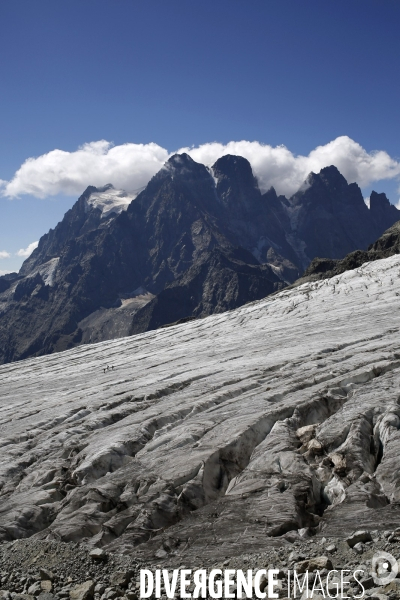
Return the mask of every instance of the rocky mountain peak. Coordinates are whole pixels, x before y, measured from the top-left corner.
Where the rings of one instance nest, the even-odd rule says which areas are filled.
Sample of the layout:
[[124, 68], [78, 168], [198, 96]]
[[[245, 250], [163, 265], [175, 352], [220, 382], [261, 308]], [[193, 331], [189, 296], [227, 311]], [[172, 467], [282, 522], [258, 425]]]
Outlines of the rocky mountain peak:
[[395, 222], [400, 219], [400, 211], [393, 205], [389, 201], [385, 193], [378, 193], [372, 190], [370, 197], [370, 213], [380, 231], [387, 229]]
[[153, 178], [147, 187], [152, 193], [159, 188], [160, 182], [162, 186], [166, 181], [170, 181], [172, 179], [181, 181], [183, 183], [194, 185], [198, 182], [202, 182], [206, 181], [208, 186], [212, 184], [212, 178], [210, 173], [206, 166], [193, 160], [188, 154], [184, 153], [180, 154], [175, 154], [170, 157], [163, 167]]
[[90, 195], [85, 194], [84, 205], [84, 209], [86, 212], [92, 209], [100, 210], [102, 219], [108, 218], [112, 215], [116, 216], [127, 209], [132, 200], [135, 198], [136, 194], [129, 194], [124, 190], [115, 189], [113, 185], [109, 183], [104, 186], [97, 188], [90, 188]]
[[[173, 155], [167, 160], [166, 165], [171, 165], [175, 167], [179, 168], [183, 166], [186, 166], [195, 164], [195, 161], [186, 153], [181, 153], [179, 154], [177, 153]], [[196, 163], [199, 164], [201, 163]]]
[[340, 183], [342, 185], [348, 185], [348, 184], [344, 176], [342, 175], [337, 167], [333, 165], [331, 165], [321, 169], [319, 176], [323, 181], [327, 183], [334, 184]]
[[350, 252], [355, 248], [366, 249], [370, 242], [381, 233], [382, 229], [377, 229], [366, 206], [360, 189], [357, 184], [348, 184], [344, 177], [334, 165], [322, 169], [319, 174], [311, 173], [302, 187], [290, 200], [288, 209], [293, 229], [297, 232], [297, 236], [306, 241], [303, 251], [303, 267], [307, 267], [310, 261], [315, 257], [341, 258]]
[[[335, 194], [335, 202], [339, 201], [343, 198], [343, 194], [337, 196], [337, 192], [347, 192], [349, 185], [346, 179], [334, 165], [331, 165], [320, 170], [319, 173], [310, 172], [298, 192], [293, 195], [292, 200], [297, 201], [301, 200], [303, 203], [305, 199], [315, 198], [317, 194], [320, 198], [332, 192]], [[311, 193], [307, 193], [310, 189]]]
[[225, 206], [234, 212], [234, 216], [238, 218], [249, 218], [249, 213], [259, 209], [261, 195], [256, 178], [254, 177], [251, 166], [248, 160], [240, 156], [226, 155], [216, 161], [212, 168], [213, 173], [216, 180], [217, 193], [220, 199]]
[[389, 207], [390, 206], [390, 202], [387, 197], [385, 193], [378, 193], [374, 191], [372, 191], [370, 197], [370, 210], [373, 211], [381, 210]]
[[272, 185], [267, 191], [263, 193], [262, 197], [266, 203], [270, 204], [276, 206], [274, 205], [280, 204], [281, 208], [284, 206], [289, 206], [289, 200], [283, 195], [278, 195], [274, 187]]
[[186, 175], [189, 173], [202, 172], [207, 171], [204, 165], [195, 161], [186, 153], [180, 154], [175, 154], [169, 158], [165, 164], [164, 168], [175, 175]]
[[254, 176], [250, 163], [246, 158], [234, 155], [225, 155], [215, 162], [212, 168], [215, 177], [220, 180], [225, 178], [229, 180], [231, 184], [236, 184], [242, 186], [254, 187], [258, 188], [257, 180]]
[[59, 257], [70, 245], [75, 243], [78, 238], [107, 225], [110, 218], [114, 218], [128, 207], [135, 195], [129, 195], [123, 190], [116, 189], [110, 183], [100, 187], [88, 186], [76, 202], [65, 214], [63, 218], [56, 226], [40, 238], [38, 247], [33, 252], [24, 262], [19, 273], [24, 276], [28, 275], [40, 265], [54, 258]]

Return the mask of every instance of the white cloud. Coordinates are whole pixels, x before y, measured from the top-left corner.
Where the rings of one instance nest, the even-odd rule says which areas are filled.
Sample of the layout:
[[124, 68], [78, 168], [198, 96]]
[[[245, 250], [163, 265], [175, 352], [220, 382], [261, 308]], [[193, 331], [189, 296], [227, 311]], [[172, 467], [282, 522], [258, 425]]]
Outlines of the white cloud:
[[[27, 194], [42, 198], [59, 194], [78, 195], [89, 185], [101, 186], [110, 183], [131, 193], [146, 185], [149, 180], [161, 167], [171, 154], [167, 150], [156, 144], [126, 144], [115, 146], [104, 140], [85, 144], [73, 153], [56, 149], [36, 158], [29, 158], [20, 167], [10, 182], [0, 181], [3, 195], [12, 198]], [[317, 147], [306, 156], [296, 155], [284, 146], [273, 147], [259, 142], [240, 141], [224, 144], [213, 142], [190, 148], [182, 148], [177, 152], [187, 152], [194, 160], [210, 166], [220, 157], [226, 154], [242, 155], [248, 159], [263, 191], [274, 185], [278, 193], [289, 196], [300, 187], [310, 171], [319, 172], [321, 168], [335, 164], [349, 182], [357, 182], [362, 188], [378, 180], [398, 178], [400, 174], [400, 163], [384, 151], [367, 152], [362, 146], [347, 136], [341, 136], [325, 145]]]
[[7, 182], [2, 181], [2, 195], [13, 198], [24, 194], [28, 194], [41, 198], [52, 196], [62, 193], [68, 195], [80, 195], [88, 185], [101, 186], [111, 182], [116, 187], [129, 191], [133, 191], [146, 185], [149, 180], [162, 166], [168, 157], [168, 151], [155, 144], [126, 144], [115, 146], [104, 140], [85, 144], [74, 152], [68, 152], [56, 149], [36, 158], [28, 158], [17, 171], [11, 181]]
[[0, 259], [4, 259], [9, 258], [11, 257], [10, 253], [6, 251], [0, 251]]
[[13, 271], [7, 270], [0, 270], [0, 276], [2, 276], [12, 272]]
[[21, 249], [17, 251], [16, 255], [22, 257], [26, 258], [31, 255], [31, 254], [37, 247], [39, 242], [37, 241], [35, 241], [28, 245], [29, 246], [25, 249]]
[[318, 173], [324, 166], [335, 165], [344, 176], [349, 183], [357, 182], [362, 188], [375, 181], [399, 177], [400, 173], [400, 162], [393, 159], [384, 151], [380, 151], [368, 153], [362, 146], [347, 136], [341, 136], [323, 146], [319, 146], [310, 152], [309, 156], [295, 155], [284, 146], [273, 147], [256, 142], [241, 141], [224, 144], [214, 143], [204, 144], [198, 147], [182, 149], [178, 152], [186, 151], [195, 160], [211, 166], [220, 156], [227, 154], [235, 154], [243, 156], [248, 159], [259, 182], [260, 188], [264, 191], [274, 186], [277, 192], [289, 196], [299, 189], [307, 176], [312, 171]]

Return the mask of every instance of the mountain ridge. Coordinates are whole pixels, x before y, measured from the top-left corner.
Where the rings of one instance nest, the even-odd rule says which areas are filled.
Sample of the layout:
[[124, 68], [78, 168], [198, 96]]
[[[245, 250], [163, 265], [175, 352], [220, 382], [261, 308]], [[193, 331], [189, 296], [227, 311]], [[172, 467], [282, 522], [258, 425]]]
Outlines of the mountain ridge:
[[[400, 217], [400, 213], [384, 196], [372, 193], [372, 211], [368, 209], [357, 184], [349, 184], [334, 166], [323, 169], [320, 174], [311, 174], [297, 193], [289, 199], [277, 195], [273, 188], [262, 194], [249, 162], [242, 157], [227, 155], [218, 159], [211, 169], [197, 163], [186, 154], [172, 156], [139, 194], [129, 203], [125, 194], [108, 186], [101, 188], [89, 186], [56, 227], [43, 236], [16, 276], [0, 278], [0, 363], [65, 349], [89, 341], [142, 332], [145, 328], [160, 327], [172, 322], [231, 309], [274, 292], [295, 281], [316, 256], [342, 258], [351, 250], [364, 249], [383, 233], [382, 227]], [[139, 288], [146, 290], [140, 302], [135, 302], [133, 291]], [[114, 316], [119, 323], [114, 332], [112, 325]], [[125, 301], [131, 297], [131, 311]]]

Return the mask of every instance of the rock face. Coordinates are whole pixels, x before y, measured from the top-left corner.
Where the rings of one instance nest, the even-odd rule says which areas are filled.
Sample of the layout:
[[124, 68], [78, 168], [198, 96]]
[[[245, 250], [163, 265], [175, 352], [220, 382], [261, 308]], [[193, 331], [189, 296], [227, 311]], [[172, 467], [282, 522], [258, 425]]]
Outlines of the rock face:
[[[291, 222], [294, 231], [303, 243], [302, 251], [303, 255], [303, 265], [305, 269], [314, 257], [341, 258], [355, 249], [364, 249], [384, 231], [388, 225], [384, 225], [381, 230], [381, 212], [378, 207], [375, 211], [376, 203], [373, 199], [374, 210], [369, 211], [365, 203], [360, 189], [356, 183], [349, 184], [335, 166], [325, 167], [319, 174], [311, 173], [302, 188], [291, 198], [290, 207]], [[393, 206], [396, 215], [390, 223], [391, 225], [400, 218], [400, 212]]]
[[[283, 196], [278, 198], [273, 188], [262, 196], [248, 161], [240, 156], [232, 156], [228, 155], [219, 159], [211, 169], [216, 182], [216, 193], [225, 211], [224, 219], [226, 230], [233, 234], [238, 244], [251, 252], [262, 263], [271, 263], [279, 267], [286, 259], [287, 267], [293, 270], [292, 276], [296, 277], [295, 271], [299, 271], [300, 266], [299, 258], [287, 238], [287, 234], [290, 230], [290, 220], [282, 202], [288, 201]], [[280, 269], [284, 279], [285, 271]], [[287, 275], [290, 281], [290, 271]]]
[[156, 329], [168, 323], [186, 320], [211, 314], [224, 312], [245, 304], [250, 299], [260, 299], [285, 286], [279, 278], [268, 265], [259, 265], [252, 255], [242, 248], [228, 253], [216, 248], [206, 254], [173, 283], [169, 285], [141, 310], [137, 314], [129, 330], [129, 334], [139, 333], [148, 330]]
[[229, 312], [124, 339], [104, 342], [0, 367], [1, 400], [0, 535], [2, 540], [31, 537], [44, 540], [84, 541], [93, 546], [130, 553], [148, 560], [157, 554], [157, 563], [182, 564], [182, 556], [214, 560], [280, 545], [286, 541], [314, 535], [347, 539], [352, 530], [393, 530], [400, 524], [399, 493], [400, 412], [398, 394], [400, 378], [399, 306], [400, 256], [394, 255], [325, 281], [309, 282]]
[[19, 273], [0, 277], [0, 363], [41, 355], [87, 343], [99, 342], [149, 330], [178, 321], [202, 317], [232, 309], [270, 294], [295, 281], [315, 256], [342, 258], [349, 251], [364, 249], [400, 216], [400, 212], [379, 194], [371, 194], [371, 210], [367, 209], [357, 184], [349, 185], [335, 167], [324, 168], [319, 175], [311, 174], [302, 189], [290, 199], [280, 196], [272, 189], [262, 195], [247, 159], [236, 156], [223, 156], [209, 169], [184, 154], [173, 156], [135, 199], [109, 185], [99, 189], [90, 186], [56, 227], [41, 238], [38, 247], [24, 263]]

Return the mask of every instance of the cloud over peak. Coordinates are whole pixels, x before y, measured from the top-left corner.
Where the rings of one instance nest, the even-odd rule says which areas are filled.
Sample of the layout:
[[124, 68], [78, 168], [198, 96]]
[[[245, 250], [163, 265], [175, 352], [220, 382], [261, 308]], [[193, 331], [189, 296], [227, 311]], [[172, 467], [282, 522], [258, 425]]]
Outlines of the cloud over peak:
[[89, 184], [99, 187], [111, 182], [117, 187], [132, 191], [145, 185], [149, 180], [161, 167], [168, 158], [168, 151], [155, 144], [123, 144], [115, 147], [111, 142], [101, 140], [84, 144], [75, 151], [69, 152], [57, 149], [35, 158], [28, 158], [16, 172], [12, 180], [8, 182], [1, 181], [3, 195], [12, 198], [27, 194], [40, 198], [61, 194], [70, 195], [80, 195]]
[[[88, 185], [102, 186], [109, 182], [131, 193], [143, 187], [173, 153], [155, 143], [145, 144], [128, 143], [116, 146], [105, 140], [86, 143], [73, 152], [56, 149], [35, 158], [28, 158], [21, 166], [10, 181], [0, 180], [1, 195], [12, 198], [27, 194], [40, 198], [61, 194], [77, 196], [81, 194]], [[275, 147], [255, 141], [232, 141], [225, 144], [213, 142], [194, 147], [178, 149], [178, 153], [187, 152], [194, 160], [210, 166], [220, 157], [227, 154], [241, 155], [248, 159], [263, 191], [275, 186], [276, 192], [290, 196], [300, 187], [310, 172], [319, 172], [324, 166], [335, 165], [350, 183], [356, 181], [362, 188], [378, 180], [400, 178], [400, 163], [384, 151], [367, 152], [362, 146], [347, 136], [340, 136], [334, 140], [313, 150], [306, 156], [293, 154], [285, 145]]]
[[308, 156], [296, 155], [284, 146], [273, 147], [256, 141], [252, 142], [247, 141], [231, 142], [225, 145], [217, 143], [204, 144], [195, 148], [183, 148], [179, 152], [185, 151], [196, 161], [209, 165], [213, 164], [220, 156], [227, 154], [235, 154], [240, 155], [248, 159], [263, 191], [273, 186], [277, 192], [290, 196], [298, 190], [311, 171], [317, 173], [326, 166], [335, 165], [344, 176], [349, 183], [357, 182], [362, 188], [377, 180], [396, 178], [400, 176], [400, 163], [393, 159], [384, 151], [378, 151], [369, 153], [359, 144], [347, 136], [341, 136], [323, 146], [319, 146], [310, 152]]

